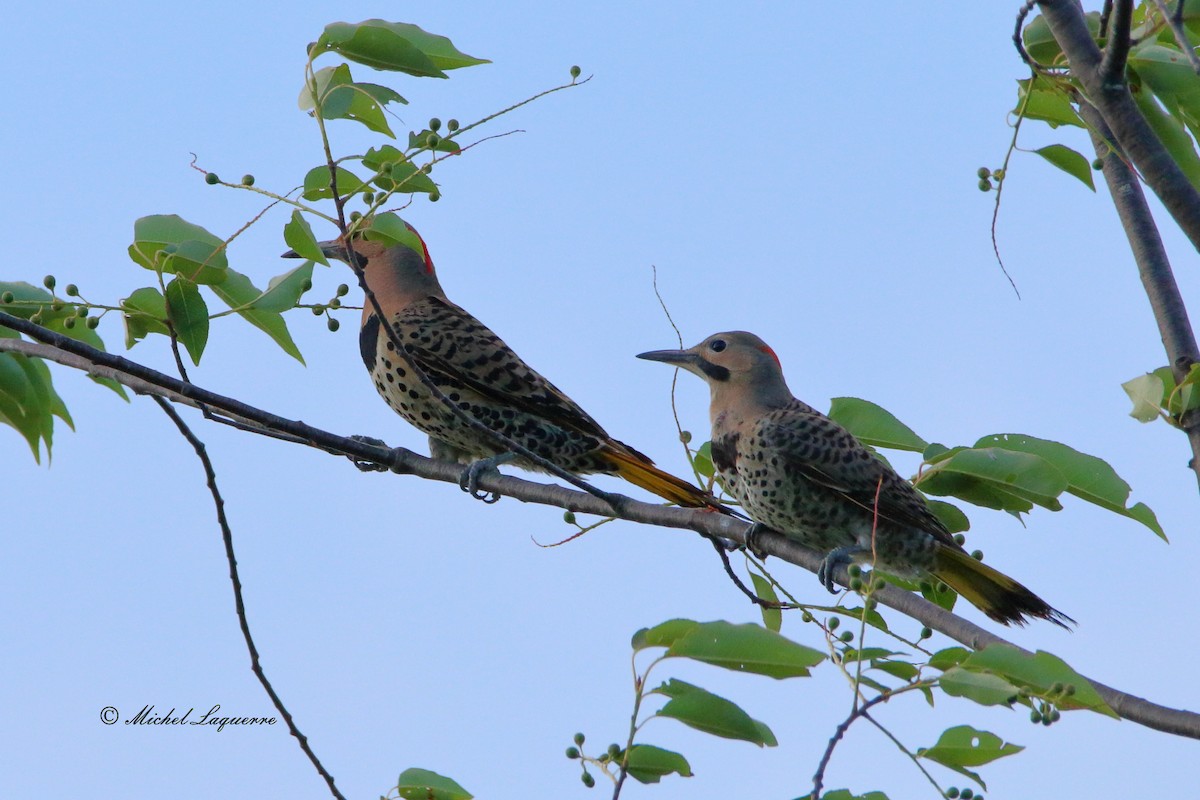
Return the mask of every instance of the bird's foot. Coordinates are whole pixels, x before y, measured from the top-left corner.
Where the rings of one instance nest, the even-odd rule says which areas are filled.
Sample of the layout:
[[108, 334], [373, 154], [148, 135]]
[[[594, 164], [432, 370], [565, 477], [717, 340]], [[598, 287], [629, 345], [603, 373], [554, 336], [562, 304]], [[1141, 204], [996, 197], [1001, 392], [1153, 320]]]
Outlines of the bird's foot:
[[[390, 470], [387, 466], [374, 461], [362, 459], [352, 456], [346, 456], [360, 471], [367, 472], [386, 472]], [[359, 435], [351, 435], [349, 438], [355, 441], [376, 447], [387, 448], [387, 444], [383, 441], [374, 437]]]
[[745, 535], [745, 548], [753, 555], [761, 560], [766, 558], [767, 554], [758, 541], [759, 537], [763, 531], [770, 530], [767, 526], [759, 522], [752, 522]]
[[474, 461], [465, 468], [459, 477], [459, 485], [461, 489], [477, 499], [489, 504], [497, 502], [500, 498], [500, 494], [480, 490], [478, 486], [479, 478], [486, 472], [490, 470], [495, 471], [498, 466], [509, 462], [518, 457], [516, 453], [508, 452], [487, 458]]
[[830, 551], [822, 561], [817, 571], [817, 578], [832, 595], [838, 591], [835, 587], [833, 573], [838, 567], [850, 565], [852, 556], [862, 552], [862, 548], [855, 546], [843, 546]]

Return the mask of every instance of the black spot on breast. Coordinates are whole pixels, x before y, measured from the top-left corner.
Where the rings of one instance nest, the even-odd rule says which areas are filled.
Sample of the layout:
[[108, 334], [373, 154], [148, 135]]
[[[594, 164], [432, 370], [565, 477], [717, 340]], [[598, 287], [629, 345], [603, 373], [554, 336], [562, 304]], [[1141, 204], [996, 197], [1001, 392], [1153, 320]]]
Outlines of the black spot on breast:
[[372, 314], [365, 321], [360, 331], [359, 343], [361, 356], [368, 370], [373, 370], [376, 360], [380, 322], [376, 315]]
[[734, 433], [712, 441], [711, 452], [714, 465], [722, 472], [731, 472], [735, 470], [738, 458], [737, 449], [740, 434]]

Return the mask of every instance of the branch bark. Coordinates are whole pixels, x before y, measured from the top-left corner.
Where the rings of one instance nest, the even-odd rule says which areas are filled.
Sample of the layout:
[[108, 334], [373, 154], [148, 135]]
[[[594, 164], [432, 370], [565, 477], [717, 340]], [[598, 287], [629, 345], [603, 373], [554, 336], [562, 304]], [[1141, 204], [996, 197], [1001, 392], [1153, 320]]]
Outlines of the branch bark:
[[1124, 77], [1125, 58], [1129, 33], [1129, 14], [1122, 15], [1122, 8], [1129, 5], [1129, 0], [1117, 0], [1111, 24], [1108, 52], [1102, 54], [1087, 27], [1082, 9], [1077, 0], [1040, 0], [1038, 5], [1052, 32], [1067, 58], [1073, 75], [1079, 81], [1088, 100], [1105, 120], [1116, 141], [1195, 247], [1200, 251], [1200, 195], [1177, 165], [1137, 108]]
[[[378, 447], [285, 418], [179, 380], [122, 357], [105, 352], [0, 311], [0, 324], [39, 340], [35, 342], [0, 337], [0, 351], [42, 358], [94, 375], [113, 378], [138, 393], [158, 396], [195, 407], [201, 406], [244, 422], [244, 428], [267, 435], [284, 434], [287, 440], [306, 444], [336, 455], [378, 463], [399, 474], [457, 484], [462, 466], [430, 459], [403, 448]], [[580, 513], [615, 517], [632, 522], [685, 530], [744, 544], [749, 525], [734, 518], [700, 509], [687, 509], [647, 503], [614, 493], [607, 500], [579, 491], [490, 472], [482, 475], [479, 487], [525, 502], [556, 507]], [[881, 603], [975, 650], [994, 643], [1018, 646], [911, 593], [888, 584], [872, 595]], [[1159, 731], [1200, 739], [1200, 713], [1166, 707], [1088, 679], [1103, 698], [1120, 717]], [[766, 530], [754, 542], [765, 552], [816, 574], [824, 555]], [[848, 585], [849, 575], [842, 566], [834, 577], [841, 586]]]

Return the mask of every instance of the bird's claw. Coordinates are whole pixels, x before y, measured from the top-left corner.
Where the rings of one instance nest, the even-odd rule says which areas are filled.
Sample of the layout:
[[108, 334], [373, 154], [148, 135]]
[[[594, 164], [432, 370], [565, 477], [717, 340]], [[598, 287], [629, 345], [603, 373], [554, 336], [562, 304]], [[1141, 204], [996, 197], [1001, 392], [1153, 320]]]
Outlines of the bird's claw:
[[504, 453], [499, 455], [474, 461], [466, 467], [460, 475], [459, 482], [459, 487], [476, 499], [488, 504], [495, 504], [502, 496], [497, 492], [490, 492], [479, 488], [478, 481], [484, 473], [512, 460], [517, 456], [513, 453]]
[[[390, 470], [387, 466], [371, 460], [362, 459], [354, 456], [347, 456], [348, 459], [352, 461], [356, 468], [364, 472], [386, 472]], [[373, 437], [361, 435], [351, 435], [349, 438], [355, 441], [375, 447], [387, 448], [386, 442]]]
[[831, 594], [836, 594], [839, 590], [835, 587], [834, 578], [834, 572], [838, 567], [851, 564], [851, 555], [859, 551], [859, 547], [848, 546], [836, 548], [829, 552], [822, 561], [816, 573], [819, 581]]
[[764, 530], [770, 530], [763, 523], [757, 522], [752, 522], [745, 535], [745, 548], [753, 555], [761, 560], [766, 558], [767, 554], [760, 544], [757, 540]]

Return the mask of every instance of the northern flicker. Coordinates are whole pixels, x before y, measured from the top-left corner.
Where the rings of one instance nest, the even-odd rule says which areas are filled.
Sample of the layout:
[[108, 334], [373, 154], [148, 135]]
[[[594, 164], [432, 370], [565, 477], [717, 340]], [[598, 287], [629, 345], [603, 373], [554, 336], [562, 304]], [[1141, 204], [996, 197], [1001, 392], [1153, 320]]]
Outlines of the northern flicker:
[[794, 397], [787, 386], [778, 357], [760, 338], [750, 333], [738, 331], [714, 334], [690, 349], [646, 352], [637, 357], [682, 367], [704, 379], [711, 388], [712, 459], [724, 486], [757, 524], [827, 554], [817, 576], [832, 593], [834, 568], [852, 562], [871, 563], [898, 577], [941, 580], [997, 622], [1025, 624], [1027, 617], [1040, 617], [1063, 627], [1071, 620], [1018, 582], [972, 557], [958, 544], [912, 486], [839, 424]]
[[[680, 506], [721, 508], [712, 496], [688, 482], [660, 470], [645, 455], [610, 436], [590, 415], [539, 373], [532, 369], [489, 328], [446, 297], [424, 242], [417, 233], [421, 252], [403, 244], [385, 245], [356, 236], [352, 243], [367, 284], [403, 345], [399, 350], [369, 302], [364, 303], [360, 336], [361, 356], [380, 395], [401, 417], [429, 436], [431, 456], [470, 465], [460, 484], [477, 497], [483, 497], [474, 486], [481, 469], [508, 462], [531, 471], [538, 466], [504, 450], [496, 441], [471, 427], [425, 387], [413, 369], [414, 361], [448, 400], [472, 418], [572, 474], [614, 474]], [[326, 257], [348, 260], [342, 240], [319, 243]], [[283, 257], [301, 257], [292, 250]]]

